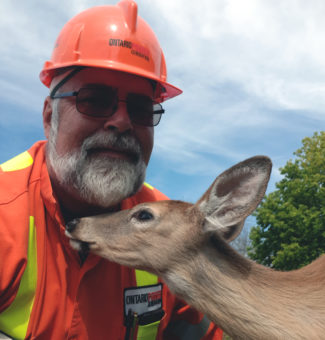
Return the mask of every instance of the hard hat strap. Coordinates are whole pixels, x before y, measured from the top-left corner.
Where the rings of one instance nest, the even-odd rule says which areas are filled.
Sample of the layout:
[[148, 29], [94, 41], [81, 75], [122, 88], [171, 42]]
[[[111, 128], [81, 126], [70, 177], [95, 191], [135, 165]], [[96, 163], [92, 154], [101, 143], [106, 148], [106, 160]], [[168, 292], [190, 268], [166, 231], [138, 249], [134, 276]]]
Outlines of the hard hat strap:
[[81, 70], [85, 68], [84, 66], [77, 66], [79, 67], [75, 67], [71, 73], [70, 73], [57, 84], [53, 89], [50, 94], [50, 97], [53, 98], [58, 89], [62, 86], [77, 73], [81, 71]]

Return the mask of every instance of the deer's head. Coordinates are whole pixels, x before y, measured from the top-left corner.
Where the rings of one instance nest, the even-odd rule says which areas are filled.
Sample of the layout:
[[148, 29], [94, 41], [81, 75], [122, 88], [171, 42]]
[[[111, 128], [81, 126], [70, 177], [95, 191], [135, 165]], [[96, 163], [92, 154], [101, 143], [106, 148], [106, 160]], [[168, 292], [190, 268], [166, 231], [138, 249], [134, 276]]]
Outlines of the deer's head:
[[219, 175], [203, 196], [194, 204], [177, 201], [163, 201], [140, 204], [131, 209], [115, 213], [77, 219], [69, 223], [67, 227], [67, 235], [71, 238], [70, 243], [75, 249], [80, 250], [82, 243], [87, 243], [91, 252], [120, 264], [150, 271], [160, 275], [181, 261], [190, 261], [209, 238], [213, 235], [228, 242], [234, 239], [240, 233], [246, 217], [252, 213], [264, 196], [271, 170], [271, 162], [269, 158], [262, 156], [256, 156], [236, 165]]

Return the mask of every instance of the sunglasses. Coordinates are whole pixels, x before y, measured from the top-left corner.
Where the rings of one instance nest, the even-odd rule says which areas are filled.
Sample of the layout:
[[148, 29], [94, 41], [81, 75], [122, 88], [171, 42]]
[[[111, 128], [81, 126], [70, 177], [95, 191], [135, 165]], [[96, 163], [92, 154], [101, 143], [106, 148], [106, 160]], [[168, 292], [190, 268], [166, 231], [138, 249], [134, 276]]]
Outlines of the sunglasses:
[[55, 94], [54, 90], [50, 95], [51, 99], [71, 97], [76, 97], [76, 107], [79, 112], [90, 117], [101, 118], [107, 118], [113, 115], [117, 111], [119, 102], [125, 102], [127, 107], [127, 111], [131, 121], [135, 124], [145, 126], [157, 126], [159, 123], [162, 115], [165, 111], [160, 104], [155, 102], [149, 97], [145, 95], [134, 93], [127, 94], [126, 100], [120, 100], [118, 97], [118, 92], [116, 88], [105, 86], [99, 87], [87, 87], [81, 88], [77, 91]]

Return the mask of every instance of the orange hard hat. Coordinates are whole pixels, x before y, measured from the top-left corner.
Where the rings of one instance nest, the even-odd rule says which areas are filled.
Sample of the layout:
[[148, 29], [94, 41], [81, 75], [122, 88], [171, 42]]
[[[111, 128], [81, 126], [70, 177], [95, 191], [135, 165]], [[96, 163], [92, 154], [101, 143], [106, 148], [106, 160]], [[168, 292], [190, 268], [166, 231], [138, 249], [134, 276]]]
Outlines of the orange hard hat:
[[137, 13], [137, 4], [132, 0], [121, 0], [116, 6], [99, 6], [88, 9], [75, 16], [65, 24], [56, 41], [50, 62], [46, 61], [40, 74], [41, 82], [49, 87], [53, 78], [65, 68], [76, 66], [97, 67], [126, 72], [156, 81], [158, 85], [155, 99], [160, 102], [183, 93], [180, 89], [166, 82], [167, 78], [167, 73], [165, 59], [161, 48], [156, 36], [150, 27]]

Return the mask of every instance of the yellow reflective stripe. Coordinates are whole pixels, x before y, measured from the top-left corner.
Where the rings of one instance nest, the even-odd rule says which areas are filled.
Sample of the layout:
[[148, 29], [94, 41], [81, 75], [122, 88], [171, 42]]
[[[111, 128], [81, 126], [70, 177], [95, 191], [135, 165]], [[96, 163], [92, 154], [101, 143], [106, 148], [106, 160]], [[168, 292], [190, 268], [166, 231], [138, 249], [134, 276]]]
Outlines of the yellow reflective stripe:
[[[138, 327], [137, 340], [155, 340], [156, 338], [160, 321], [159, 321], [146, 325], [139, 325]], [[158, 278], [156, 275], [140, 270], [135, 270], [137, 287], [138, 286], [144, 286], [153, 285], [158, 283]]]
[[155, 275], [145, 271], [139, 270], [135, 270], [137, 287], [138, 286], [144, 286], [153, 285], [158, 283], [158, 277]]
[[157, 336], [158, 329], [160, 322], [160, 320], [153, 323], [146, 325], [138, 326], [137, 340], [155, 340]]
[[17, 294], [14, 300], [6, 310], [0, 314], [0, 330], [15, 339], [24, 339], [26, 335], [29, 321], [34, 301], [37, 281], [37, 251], [36, 230], [33, 216], [30, 216], [29, 235], [27, 257], [27, 264], [21, 280]]
[[144, 186], [145, 186], [150, 189], [152, 190], [155, 188], [149, 184], [145, 182], [144, 181]]
[[15, 171], [23, 169], [29, 167], [33, 162], [33, 160], [28, 151], [25, 151], [17, 156], [1, 164], [0, 166], [4, 172]]

